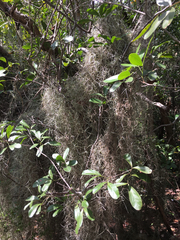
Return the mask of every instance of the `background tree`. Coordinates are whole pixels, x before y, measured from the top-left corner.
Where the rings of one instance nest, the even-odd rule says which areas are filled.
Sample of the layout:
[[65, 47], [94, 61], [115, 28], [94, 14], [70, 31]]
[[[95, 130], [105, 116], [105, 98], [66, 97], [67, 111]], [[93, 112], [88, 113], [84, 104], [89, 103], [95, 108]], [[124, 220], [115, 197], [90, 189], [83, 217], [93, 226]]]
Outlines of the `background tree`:
[[[5, 129], [8, 141], [13, 131], [9, 128], [21, 121], [20, 127], [26, 129], [29, 141], [25, 140], [23, 150], [18, 149], [20, 142], [15, 144], [13, 152], [7, 149], [1, 157], [2, 187], [1, 204], [4, 209], [4, 216], [7, 212], [20, 218], [9, 218], [5, 215], [7, 234], [2, 221], [3, 237], [33, 239], [38, 236], [44, 239], [129, 239], [159, 239], [173, 234], [163, 205], [173, 207], [164, 196], [164, 190], [171, 175], [166, 169], [178, 170], [178, 158], [179, 154], [178, 139], [179, 126], [178, 121], [178, 91], [179, 84], [176, 80], [177, 75], [179, 41], [175, 31], [178, 15], [166, 31], [160, 28], [155, 31], [161, 20], [164, 25], [163, 19], [169, 24], [173, 17], [160, 19], [167, 9], [160, 9], [153, 1], [118, 1], [114, 3], [94, 1], [46, 1], [30, 1], [0, 1], [1, 17], [1, 64], [0, 75], [1, 121], [13, 121], [10, 126], [6, 128], [6, 122], [1, 124], [1, 129]], [[40, 215], [24, 224], [28, 212], [21, 213], [25, 200], [31, 195], [38, 195], [37, 189], [31, 186], [42, 186], [37, 179], [41, 179], [46, 188], [48, 183], [52, 183], [44, 198]], [[81, 221], [81, 209], [85, 209], [79, 192], [83, 194], [84, 185], [89, 179], [86, 169], [97, 171], [94, 179], [87, 188], [92, 188], [98, 186], [88, 203], [94, 216], [88, 213], [77, 235], [74, 230]], [[62, 165], [66, 172], [54, 172], [52, 176], [49, 158], [55, 151], [59, 153], [52, 158], [56, 167], [58, 155], [64, 152], [63, 159], [67, 157], [68, 147], [70, 151], [68, 156], [70, 160], [77, 160], [78, 164], [68, 173], [70, 165]], [[43, 151], [44, 128], [48, 128], [48, 134], [62, 144], [56, 149], [51, 145]], [[143, 201], [143, 208], [141, 212], [134, 210], [131, 195], [140, 196]], [[132, 168], [137, 165], [146, 166], [154, 170], [151, 177], [146, 177], [136, 169]], [[29, 216], [33, 216], [40, 207], [30, 205]], [[114, 181], [123, 176], [125, 183], [119, 190], [120, 196], [113, 186], [120, 186], [122, 180]], [[58, 209], [59, 214], [54, 218], [45, 212]], [[144, 28], [149, 26], [144, 39], [139, 35]], [[123, 73], [123, 63], [129, 64], [133, 65]], [[3, 150], [8, 142], [1, 141]], [[29, 126], [36, 124], [37, 131]], [[19, 125], [14, 131], [19, 134]], [[111, 199], [114, 193], [117, 200]], [[134, 187], [139, 193], [134, 194]], [[34, 147], [29, 151], [30, 144]], [[180, 9], [176, 6], [177, 14]], [[75, 207], [75, 221], [73, 216]], [[150, 33], [155, 34], [153, 39]], [[5, 136], [2, 130], [1, 137]], [[101, 174], [105, 180], [101, 180]], [[163, 222], [165, 228], [161, 228]]]

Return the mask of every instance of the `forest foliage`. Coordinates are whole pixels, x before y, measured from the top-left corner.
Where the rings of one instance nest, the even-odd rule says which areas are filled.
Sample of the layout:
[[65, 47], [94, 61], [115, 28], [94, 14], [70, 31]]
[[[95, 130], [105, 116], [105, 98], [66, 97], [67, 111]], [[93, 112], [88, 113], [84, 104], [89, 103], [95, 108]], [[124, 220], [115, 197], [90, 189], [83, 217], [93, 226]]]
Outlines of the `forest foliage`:
[[[29, 219], [45, 211], [52, 212], [54, 217], [63, 212], [66, 207], [67, 199], [73, 199], [72, 207], [74, 212], [74, 218], [76, 222], [75, 233], [78, 234], [85, 218], [96, 222], [91, 205], [99, 193], [107, 192], [113, 200], [121, 199], [121, 191], [127, 191], [127, 200], [135, 210], [141, 210], [143, 206], [142, 194], [133, 186], [137, 179], [150, 184], [153, 165], [147, 166], [146, 161], [137, 160], [134, 153], [128, 151], [123, 154], [123, 160], [128, 164], [122, 169], [118, 169], [115, 173], [108, 176], [99, 170], [87, 167], [91, 158], [93, 149], [102, 135], [99, 128], [101, 114], [112, 104], [114, 94], [124, 87], [130, 90], [134, 88], [135, 84], [146, 90], [134, 92], [135, 96], [153, 108], [152, 125], [154, 125], [153, 136], [146, 139], [149, 146], [151, 141], [160, 160], [159, 168], [163, 168], [175, 171], [179, 168], [177, 159], [180, 151], [178, 135], [179, 131], [179, 109], [178, 105], [180, 101], [178, 94], [179, 89], [178, 72], [179, 27], [177, 23], [179, 19], [179, 1], [154, 1], [149, 14], [148, 5], [152, 1], [118, 1], [114, 3], [99, 1], [37, 1], [25, 2], [27, 1], [0, 0], [1, 15], [0, 20], [1, 40], [0, 51], [0, 98], [2, 103], [9, 95], [20, 99], [22, 110], [10, 120], [8, 109], [2, 109], [3, 114], [1, 118], [0, 129], [0, 155], [5, 156], [10, 151], [20, 150], [27, 145], [30, 151], [34, 151], [37, 158], [43, 157], [49, 164], [45, 174], [35, 181], [32, 187], [37, 189], [36, 194], [26, 198], [27, 203], [23, 210], [29, 209], [28, 213]], [[25, 114], [29, 105], [23, 106], [23, 99], [28, 95], [29, 103], [46, 88], [51, 88], [64, 98], [66, 93], [65, 88], [72, 83], [68, 79], [74, 77], [81, 67], [86, 56], [93, 49], [109, 49], [121, 43], [127, 34], [131, 36], [123, 51], [123, 55], [119, 57], [119, 71], [105, 77], [98, 88], [99, 92], [90, 93], [88, 104], [92, 104], [98, 113], [97, 122], [97, 136], [91, 146], [84, 151], [90, 151], [87, 163], [82, 166], [78, 159], [74, 159], [71, 154], [71, 148], [67, 147], [59, 154], [60, 141], [56, 141], [48, 128], [44, 128], [44, 124], [39, 128], [35, 121], [30, 122], [20, 117]], [[106, 19], [119, 16], [119, 12], [122, 17], [121, 20], [127, 29], [123, 36], [111, 36], [102, 32], [96, 36], [90, 35], [93, 30]], [[72, 183], [72, 175], [79, 164], [81, 170], [80, 179], [80, 185]], [[135, 21], [138, 15], [148, 17], [143, 25], [140, 17], [137, 26]], [[30, 93], [26, 93], [28, 88], [37, 89], [32, 99]], [[51, 148], [50, 154], [44, 149]], [[61, 186], [59, 191], [55, 190], [57, 186]], [[165, 223], [170, 233], [169, 225]], [[82, 106], [81, 100], [77, 102]]]

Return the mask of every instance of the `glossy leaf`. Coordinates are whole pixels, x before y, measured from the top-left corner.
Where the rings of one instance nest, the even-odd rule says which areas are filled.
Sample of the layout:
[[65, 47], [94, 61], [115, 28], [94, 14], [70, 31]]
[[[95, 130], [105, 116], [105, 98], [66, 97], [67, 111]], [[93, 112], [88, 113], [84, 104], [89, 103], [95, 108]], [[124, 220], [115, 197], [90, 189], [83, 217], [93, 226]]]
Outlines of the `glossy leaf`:
[[116, 82], [112, 85], [112, 86], [109, 91], [112, 92], [114, 92], [123, 82], [118, 81]]
[[131, 53], [128, 58], [129, 58], [130, 63], [137, 66], [143, 66], [143, 63], [140, 57], [137, 53]]
[[22, 121], [21, 119], [20, 124], [27, 128], [31, 128], [30, 127], [23, 119]]
[[119, 80], [118, 78], [119, 74], [112, 76], [109, 78], [103, 81], [106, 83], [112, 83]]
[[86, 187], [88, 186], [90, 182], [94, 180], [97, 176], [95, 176], [91, 178], [83, 185]]
[[151, 21], [152, 22], [145, 26], [145, 27], [138, 35], [135, 39], [132, 40], [132, 42], [134, 42], [144, 35], [150, 27], [155, 19], [154, 19]]
[[83, 220], [83, 210], [80, 211], [80, 209], [78, 205], [76, 205], [74, 211], [75, 220], [77, 221], [76, 229], [75, 230], [76, 234], [78, 234], [78, 232], [81, 226], [82, 226]]
[[4, 57], [0, 57], [0, 61], [2, 61], [6, 63], [6, 59]]
[[101, 176], [101, 175], [98, 171], [94, 170], [93, 170], [87, 169], [89, 170], [84, 170], [82, 173], [82, 175], [92, 175]]
[[7, 138], [9, 138], [12, 131], [14, 127], [14, 126], [9, 125], [6, 130]]
[[92, 98], [88, 101], [96, 104], [98, 104], [102, 105], [103, 103], [103, 101], [95, 98]]
[[128, 162], [131, 167], [132, 167], [132, 160], [130, 154], [125, 154], [124, 157], [124, 159]]
[[6, 151], [7, 147], [3, 149], [0, 153], [1, 156], [5, 151]]
[[116, 179], [116, 183], [120, 183], [124, 178], [127, 174], [125, 174], [120, 177], [121, 178]]
[[168, 27], [166, 26], [169, 26], [171, 23], [174, 17], [175, 13], [175, 8], [172, 7], [170, 10], [169, 12], [168, 10], [168, 13], [162, 24], [162, 28], [164, 29]]
[[86, 200], [83, 200], [81, 204], [83, 208], [88, 208], [89, 204]]
[[0, 70], [0, 77], [2, 77], [6, 75], [5, 70]]
[[39, 198], [37, 196], [33, 195], [29, 197], [24, 201], [30, 201], [39, 200]]
[[70, 160], [72, 161], [68, 161], [67, 164], [69, 166], [74, 166], [78, 164], [77, 160]]
[[42, 145], [37, 149], [36, 156], [39, 157], [40, 157], [42, 153], [43, 149], [43, 145]]
[[142, 208], [142, 200], [139, 194], [133, 187], [129, 186], [128, 193], [129, 195], [129, 199], [131, 204], [134, 209], [139, 210]]
[[168, 11], [164, 12], [159, 16], [157, 17], [156, 18], [152, 24], [148, 32], [145, 34], [144, 39], [146, 39], [150, 37], [156, 30], [161, 23], [164, 19], [168, 13]]
[[37, 209], [40, 205], [41, 204], [36, 204], [32, 206], [28, 212], [28, 214], [29, 218], [33, 217], [35, 214]]
[[60, 146], [61, 144], [59, 142], [55, 141], [52, 141], [48, 142], [49, 145], [54, 146]]
[[63, 159], [66, 160], [67, 157], [69, 152], [69, 148], [65, 148], [67, 149], [65, 150], [63, 155]]
[[150, 183], [151, 179], [150, 178], [147, 174], [141, 173], [138, 172], [138, 173], [130, 175], [133, 177], [136, 177], [148, 183]]
[[108, 191], [110, 195], [113, 199], [118, 199], [120, 196], [119, 191], [116, 185], [108, 182], [107, 185]]
[[92, 221], [96, 220], [95, 219], [93, 216], [92, 211], [90, 209], [86, 208], [84, 210], [86, 217]]
[[71, 167], [69, 166], [67, 166], [62, 169], [66, 172], [70, 172], [71, 171]]
[[44, 184], [42, 188], [42, 191], [45, 192], [47, 191], [52, 182], [52, 180], [49, 180], [49, 182]]
[[39, 215], [41, 211], [41, 205], [40, 205], [36, 213], [36, 215]]
[[51, 181], [49, 180], [51, 179], [44, 177], [42, 178], [41, 178], [35, 181], [33, 185], [33, 189], [34, 188], [38, 186], [40, 186]]
[[13, 151], [16, 147], [17, 149], [21, 148], [21, 144], [19, 143], [15, 143], [11, 145], [9, 145], [10, 150], [12, 150]]
[[37, 147], [39, 144], [35, 143], [37, 144], [34, 144], [29, 148], [30, 150]]
[[133, 80], [133, 77], [129, 77], [125, 82], [125, 83], [129, 83], [133, 82], [134, 78]]
[[127, 70], [123, 71], [118, 75], [118, 80], [122, 80], [130, 76], [132, 74]]
[[115, 183], [113, 184], [117, 187], [123, 186], [128, 184], [127, 183], [121, 182], [119, 183]]
[[93, 191], [93, 194], [97, 193], [106, 183], [107, 182], [103, 182], [99, 183], [95, 188], [94, 186], [92, 193]]
[[152, 172], [152, 171], [149, 167], [145, 166], [136, 166], [134, 167], [133, 168], [133, 169], [137, 169], [137, 170], [146, 174], [151, 174]]
[[53, 213], [52, 217], [54, 217], [58, 215], [58, 213], [60, 213], [61, 212], [63, 208], [61, 208], [57, 210]]

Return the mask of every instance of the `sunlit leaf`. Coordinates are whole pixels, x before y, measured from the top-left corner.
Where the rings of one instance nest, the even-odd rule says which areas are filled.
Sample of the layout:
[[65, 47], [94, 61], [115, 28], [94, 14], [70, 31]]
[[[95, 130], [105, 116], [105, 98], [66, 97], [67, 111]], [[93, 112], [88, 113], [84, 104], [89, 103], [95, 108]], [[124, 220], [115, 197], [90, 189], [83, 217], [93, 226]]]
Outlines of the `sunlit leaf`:
[[130, 63], [137, 66], [143, 66], [143, 63], [140, 57], [137, 53], [131, 53], [128, 58], [129, 58]]
[[99, 183], [95, 188], [94, 186], [92, 193], [93, 191], [93, 194], [97, 193], [106, 183], [107, 182], [101, 182], [103, 183]]
[[21, 119], [20, 124], [27, 128], [31, 128], [30, 127], [23, 119], [22, 121]]
[[89, 170], [84, 170], [82, 173], [82, 175], [92, 175], [101, 176], [101, 175], [98, 171], [94, 170], [93, 170], [87, 169]]
[[133, 169], [137, 169], [137, 170], [146, 174], [151, 174], [152, 172], [152, 171], [149, 167], [145, 166], [136, 166], [134, 167], [133, 168]]
[[7, 138], [9, 138], [12, 131], [14, 127], [14, 126], [9, 125], [6, 130]]
[[112, 86], [109, 91], [112, 92], [114, 92], [123, 82], [118, 81], [116, 82], [112, 85]]
[[119, 183], [124, 179], [124, 177], [128, 174], [125, 174], [120, 177], [121, 178], [116, 179], [116, 181], [114, 182]]
[[15, 148], [19, 148], [17, 149], [21, 148], [21, 144], [19, 143], [15, 143], [11, 145], [9, 145], [10, 150], [12, 150], [12, 152]]
[[36, 156], [39, 157], [40, 157], [42, 153], [43, 149], [43, 145], [42, 145], [37, 149]]
[[89, 204], [86, 200], [83, 200], [81, 204], [83, 208], [88, 208]]
[[108, 182], [107, 184], [108, 190], [108, 191], [110, 195], [113, 199], [118, 199], [120, 196], [119, 191], [116, 185]]
[[112, 76], [109, 78], [103, 81], [106, 83], [112, 83], [119, 80], [118, 78], [119, 74]]
[[168, 13], [168, 11], [164, 12], [159, 16], [157, 17], [156, 18], [152, 24], [148, 32], [145, 34], [144, 39], [146, 39], [150, 37], [155, 31], [164, 19]]
[[130, 77], [124, 82], [127, 83], [133, 82], [134, 78], [133, 80], [133, 77]]
[[96, 178], [98, 176], [95, 176], [91, 178], [83, 185], [86, 187], [88, 186], [90, 182]]
[[131, 204], [134, 209], [139, 210], [142, 208], [142, 200], [139, 194], [133, 187], [129, 186], [128, 193], [129, 195], [129, 199]]
[[70, 172], [71, 171], [71, 167], [69, 166], [67, 166], [62, 169], [66, 172]]
[[126, 154], [123, 156], [126, 161], [128, 162], [131, 167], [132, 167], [132, 160], [130, 154]]
[[33, 217], [35, 214], [37, 209], [40, 205], [41, 204], [36, 204], [32, 206], [28, 212], [28, 214], [29, 218]]
[[84, 211], [86, 215], [86, 217], [92, 221], [96, 220], [95, 219], [93, 216], [92, 211], [90, 209], [86, 208], [85, 207]]
[[51, 180], [48, 178], [42, 177], [44, 178], [41, 178], [35, 181], [33, 185], [33, 189], [34, 188], [38, 186], [42, 185], [46, 183], [49, 183]]
[[126, 71], [122, 71], [118, 76], [118, 80], [122, 80], [130, 76], [132, 74], [128, 71], [130, 70], [124, 70]]
[[80, 212], [80, 209], [78, 205], [76, 205], [74, 211], [75, 220], [77, 221], [76, 229], [75, 230], [76, 234], [78, 234], [78, 232], [81, 226], [82, 226], [83, 220], [83, 208]]
[[168, 10], [168, 13], [162, 24], [162, 28], [164, 29], [168, 27], [166, 26], [169, 26], [171, 23], [174, 17], [175, 13], [175, 8], [172, 7], [170, 10], [169, 12]]

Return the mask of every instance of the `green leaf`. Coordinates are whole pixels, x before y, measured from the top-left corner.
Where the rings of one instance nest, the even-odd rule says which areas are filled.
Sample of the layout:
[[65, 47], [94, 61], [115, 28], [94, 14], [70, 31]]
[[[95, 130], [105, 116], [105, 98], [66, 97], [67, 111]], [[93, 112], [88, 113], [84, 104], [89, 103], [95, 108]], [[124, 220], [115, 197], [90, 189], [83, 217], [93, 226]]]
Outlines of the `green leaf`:
[[95, 219], [93, 216], [92, 211], [90, 209], [86, 208], [85, 207], [84, 211], [86, 215], [86, 217], [92, 221], [96, 220]]
[[49, 145], [54, 146], [60, 146], [61, 144], [59, 142], [55, 141], [52, 141], [48, 142]]
[[103, 103], [104, 102], [100, 100], [95, 98], [92, 98], [88, 101], [96, 104], [98, 104], [102, 105]]
[[113, 199], [118, 199], [120, 196], [119, 191], [116, 185], [108, 182], [107, 184], [108, 190], [108, 191], [110, 195]]
[[80, 19], [82, 20], [78, 21], [78, 24], [82, 24], [91, 22], [93, 20], [87, 19]]
[[26, 210], [27, 208], [31, 203], [30, 201], [29, 203], [25, 205], [23, 210]]
[[7, 138], [9, 138], [12, 131], [14, 127], [14, 126], [9, 125], [6, 130]]
[[37, 149], [36, 156], [39, 157], [40, 157], [40, 156], [42, 153], [43, 149], [43, 145], [42, 145]]
[[5, 151], [6, 151], [7, 147], [3, 149], [0, 153], [1, 156]]
[[170, 10], [169, 12], [168, 10], [168, 13], [162, 24], [162, 28], [164, 29], [171, 24], [172, 21], [174, 17], [175, 13], [175, 9], [173, 6]]
[[61, 205], [57, 204], [52, 204], [54, 205], [50, 205], [47, 209], [47, 212], [51, 212], [56, 210], [60, 208], [61, 207], [63, 207]]
[[143, 66], [143, 63], [140, 57], [137, 53], [131, 53], [128, 58], [129, 58], [130, 63], [137, 66]]
[[118, 76], [118, 80], [122, 80], [126, 78], [132, 74], [128, 71], [130, 70], [124, 70], [126, 71], [122, 71]]
[[92, 193], [93, 191], [93, 194], [97, 193], [106, 183], [107, 182], [103, 182], [99, 183], [95, 188], [94, 186]]
[[53, 178], [53, 174], [51, 169], [49, 169], [48, 174], [48, 175], [52, 181]]
[[130, 154], [126, 154], [123, 156], [126, 161], [128, 162], [131, 167], [132, 167], [132, 160]]
[[33, 189], [34, 188], [38, 186], [42, 185], [46, 183], [49, 183], [51, 180], [48, 178], [45, 177], [41, 178], [35, 181], [33, 185]]
[[70, 172], [71, 171], [71, 167], [69, 166], [67, 166], [62, 169], [66, 172]]
[[166, 69], [166, 65], [162, 64], [163, 63], [156, 62], [157, 66], [162, 68], [165, 69]]
[[53, 217], [57, 216], [59, 212], [61, 212], [63, 208], [61, 208], [57, 210], [53, 213], [52, 217]]
[[125, 174], [120, 177], [121, 178], [116, 179], [116, 183], [120, 183], [124, 178], [127, 174]]
[[32, 206], [28, 212], [29, 218], [33, 217], [35, 214], [37, 209], [40, 205], [41, 204], [36, 204]]
[[157, 5], [162, 7], [171, 6], [172, 4], [171, 0], [156, 0], [156, 3]]
[[87, 9], [87, 12], [92, 15], [94, 15], [100, 17], [98, 12], [96, 10], [92, 9]]
[[131, 204], [134, 209], [139, 210], [142, 208], [142, 200], [139, 194], [133, 187], [129, 186], [128, 193], [129, 195], [129, 199]]
[[109, 91], [112, 92], [114, 92], [123, 82], [118, 81], [116, 82], [112, 85], [112, 86]]
[[4, 87], [0, 82], [0, 91], [4, 91]]
[[125, 83], [129, 83], [133, 81], [134, 80], [133, 77], [129, 77], [125, 82]]
[[111, 42], [112, 44], [115, 40], [119, 41], [117, 40], [121, 40], [121, 38], [114, 36], [111, 38]]
[[67, 157], [69, 152], [69, 148], [65, 148], [67, 149], [65, 150], [63, 155], [63, 159], [66, 160]]
[[163, 12], [160, 16], [156, 17], [151, 26], [148, 32], [145, 34], [144, 39], [146, 39], [150, 37], [155, 31], [161, 23], [168, 13], [170, 11], [167, 11]]
[[98, 171], [94, 170], [87, 169], [89, 170], [84, 170], [82, 173], [82, 175], [91, 175], [102, 176]]
[[99, 16], [100, 14], [101, 18], [106, 11], [107, 7], [107, 3], [103, 3], [103, 5], [102, 3], [99, 9]]
[[14, 135], [10, 137], [9, 137], [8, 141], [10, 142], [11, 141], [15, 141], [15, 140], [23, 137], [20, 135]]
[[151, 23], [148, 24], [140, 33], [141, 34], [137, 34], [139, 35], [133, 40], [131, 41], [134, 42], [139, 39], [139, 38], [145, 34], [145, 33], [149, 28], [152, 24], [155, 19], [154, 18], [151, 22]]
[[152, 171], [149, 167], [145, 166], [136, 166], [134, 167], [133, 168], [133, 169], [137, 169], [137, 170], [146, 174], [151, 174], [152, 172]]
[[123, 186], [128, 184], [127, 183], [121, 182], [119, 183], [115, 183], [113, 184], [117, 187]]
[[88, 186], [90, 182], [96, 178], [98, 176], [95, 176], [91, 178], [83, 185], [86, 187]]
[[72, 161], [68, 161], [67, 164], [69, 166], [73, 166], [77, 165], [78, 161], [77, 163], [77, 160], [70, 160]]
[[65, 161], [62, 156], [56, 153], [55, 152], [52, 156], [52, 158], [56, 160], [57, 161], [65, 162]]
[[12, 150], [12, 152], [15, 148], [19, 148], [17, 149], [21, 148], [21, 144], [19, 143], [15, 143], [11, 145], [9, 145], [10, 150]]
[[83, 208], [88, 208], [89, 204], [86, 200], [83, 200], [81, 204]]
[[76, 205], [74, 211], [75, 220], [77, 221], [76, 229], [75, 230], [76, 234], [78, 234], [78, 232], [81, 226], [82, 226], [83, 220], [83, 208], [80, 212], [80, 209], [78, 205]]
[[118, 78], [119, 74], [118, 74], [116, 75], [115, 75], [103, 81], [103, 82], [108, 83], [112, 83], [119, 80]]
[[150, 183], [151, 179], [150, 178], [147, 174], [141, 173], [137, 172], [139, 173], [133, 174], [130, 176], [136, 177], [148, 183]]
[[42, 191], [45, 192], [47, 191], [52, 182], [52, 180], [49, 180], [49, 182], [44, 184], [42, 188]]
[[33, 144], [29, 149], [31, 150], [32, 149], [38, 146], [40, 144]]
[[0, 61], [2, 61], [6, 63], [7, 62], [5, 58], [4, 57], [0, 57]]
[[37, 196], [33, 195], [29, 197], [24, 201], [30, 201], [39, 200], [39, 198]]
[[20, 124], [27, 128], [31, 128], [30, 127], [23, 119], [22, 121], [21, 119]]
[[42, 135], [40, 131], [33, 130], [29, 130], [33, 133], [34, 133], [35, 137], [39, 140], [41, 140], [41, 137]]
[[36, 213], [36, 215], [40, 215], [39, 214], [41, 211], [41, 205], [40, 205]]
[[26, 50], [31, 49], [31, 46], [29, 42], [28, 44], [27, 44], [23, 46], [21, 47]]

